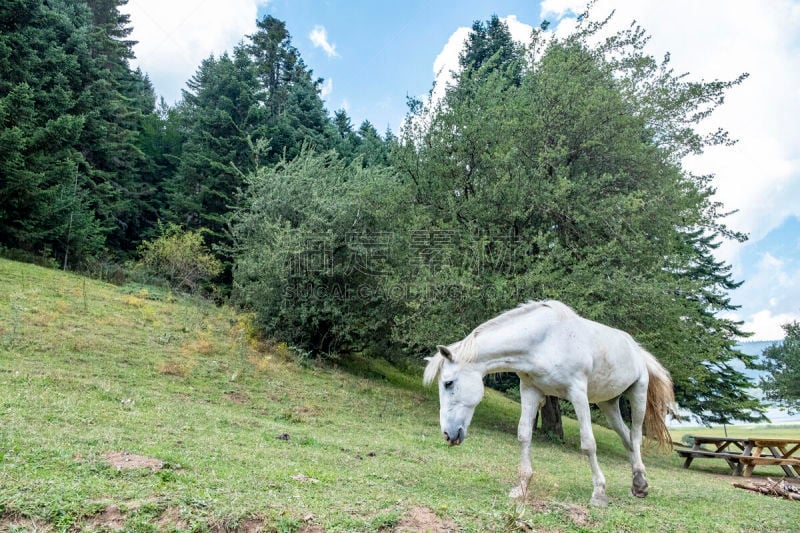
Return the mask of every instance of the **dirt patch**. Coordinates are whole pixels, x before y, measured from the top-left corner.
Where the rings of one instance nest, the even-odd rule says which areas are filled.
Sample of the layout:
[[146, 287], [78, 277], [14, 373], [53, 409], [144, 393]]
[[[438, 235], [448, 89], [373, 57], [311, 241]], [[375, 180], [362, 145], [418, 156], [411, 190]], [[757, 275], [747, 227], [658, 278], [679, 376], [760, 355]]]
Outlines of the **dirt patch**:
[[155, 458], [123, 452], [108, 452], [102, 456], [105, 461], [118, 470], [127, 469], [138, 469], [140, 468], [149, 469], [155, 472], [161, 470], [164, 466], [163, 461]]
[[307, 524], [299, 526], [298, 533], [325, 533], [325, 529], [323, 527], [316, 525], [310, 525]]
[[238, 391], [231, 391], [223, 393], [223, 397], [227, 400], [233, 403], [238, 405], [242, 405], [248, 403], [249, 399], [246, 394]]
[[103, 530], [120, 531], [124, 529], [125, 525], [125, 517], [121, 510], [115, 505], [110, 505], [91, 517], [86, 524], [90, 530]]
[[47, 523], [37, 520], [13, 514], [0, 514], [0, 531], [10, 531], [16, 529], [20, 529], [23, 531], [32, 531], [46, 533], [52, 531], [52, 527]]
[[585, 505], [562, 503], [549, 502], [541, 500], [529, 500], [527, 503], [528, 507], [534, 514], [543, 513], [552, 513], [554, 511], [571, 520], [574, 525], [580, 528], [592, 527], [593, 523], [590, 519], [589, 514], [589, 510]]
[[396, 531], [401, 532], [422, 532], [445, 533], [457, 530], [457, 525], [450, 521], [441, 519], [431, 510], [425, 507], [415, 507], [408, 512], [398, 523]]
[[589, 512], [587, 508], [583, 506], [574, 504], [570, 504], [565, 507], [572, 522], [577, 526], [582, 527], [590, 526], [591, 522], [589, 518]]
[[180, 509], [175, 507], [170, 507], [165, 510], [157, 522], [158, 531], [186, 530], [189, 526], [188, 522], [184, 519], [182, 517]]
[[264, 521], [256, 518], [249, 518], [241, 521], [239, 525], [239, 530], [243, 533], [260, 533], [265, 531]]
[[274, 531], [271, 529], [267, 529], [263, 519], [251, 517], [239, 521], [238, 525], [233, 526], [231, 523], [225, 520], [219, 521], [215, 521], [209, 524], [210, 531], [213, 533], [228, 533], [232, 531], [236, 531], [242, 533], [261, 533], [267, 531]]

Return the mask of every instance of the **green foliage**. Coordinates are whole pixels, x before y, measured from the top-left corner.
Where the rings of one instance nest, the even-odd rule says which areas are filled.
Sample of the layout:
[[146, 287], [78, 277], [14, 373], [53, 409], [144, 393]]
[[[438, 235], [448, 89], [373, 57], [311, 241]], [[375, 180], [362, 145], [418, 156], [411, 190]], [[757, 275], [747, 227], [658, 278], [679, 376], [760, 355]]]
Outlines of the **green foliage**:
[[407, 210], [408, 190], [388, 168], [363, 166], [357, 161], [347, 164], [333, 152], [322, 154], [306, 151], [293, 160], [263, 168], [248, 177], [247, 188], [234, 219], [237, 264], [234, 279], [234, 292], [237, 300], [255, 311], [266, 334], [318, 353], [386, 347], [398, 305], [389, 286], [392, 274], [405, 257], [403, 235], [394, 231], [411, 215]]
[[231, 206], [235, 203], [237, 191], [247, 186], [245, 176], [262, 164], [274, 165], [284, 157], [291, 159], [298, 155], [304, 143], [323, 149], [332, 147], [334, 132], [319, 95], [319, 80], [315, 80], [292, 43], [284, 22], [267, 15], [257, 23], [258, 30], [230, 53], [204, 60], [184, 92], [184, 102], [175, 110], [186, 136], [177, 170], [165, 185], [170, 195], [164, 213], [166, 218], [189, 228], [207, 228], [206, 239], [229, 270], [231, 265], [231, 243], [227, 227]]
[[764, 350], [763, 354], [765, 370], [769, 372], [769, 376], [763, 377], [760, 384], [765, 392], [767, 399], [787, 408], [791, 412], [797, 412], [800, 408], [800, 323], [796, 321], [782, 325], [786, 336], [781, 344], [774, 344]]
[[[744, 79], [693, 83], [643, 52], [647, 37], [636, 25], [604, 40], [597, 38], [605, 23], [583, 16], [574, 34], [546, 42], [540, 30], [527, 50], [514, 43], [507, 27], [497, 17], [473, 24], [454, 85], [433, 106], [416, 103], [399, 140], [388, 131], [382, 138], [368, 120], [355, 129], [343, 110], [329, 118], [319, 95], [319, 84], [294, 47], [284, 22], [267, 15], [232, 53], [203, 60], [177, 107], [156, 106], [153, 88], [144, 73], [131, 70], [130, 20], [118, 10], [126, 0], [7, 0], [0, 5], [0, 244], [20, 257], [55, 257], [64, 268], [123, 259], [142, 245], [149, 267], [192, 290], [219, 270], [200, 241], [223, 263], [217, 282], [230, 283], [235, 265], [237, 298], [257, 310], [259, 322], [267, 332], [313, 353], [370, 348], [381, 354], [428, 352], [434, 344], [457, 339], [486, 318], [530, 298], [560, 298], [587, 316], [630, 331], [671, 369], [680, 402], [704, 421], [760, 420], [762, 407], [746, 393], [749, 382], [731, 363], [753, 361], [733, 348], [741, 324], [717, 316], [734, 308], [726, 294], [737, 286], [729, 267], [712, 256], [721, 239], [744, 237], [722, 225], [723, 207], [712, 200], [711, 176], [693, 176], [681, 166], [681, 157], [731, 142], [724, 130], [702, 135], [697, 125], [722, 103], [726, 91]], [[156, 227], [160, 217], [190, 231]]]
[[203, 241], [202, 231], [185, 231], [176, 225], [170, 224], [161, 227], [161, 234], [156, 239], [149, 241], [144, 241], [139, 248], [140, 259], [138, 265], [152, 275], [165, 278], [173, 288], [194, 291], [211, 280], [221, 272], [222, 268], [221, 262], [208, 250]]
[[84, 2], [67, 0], [48, 2], [31, 0], [4, 2], [0, 12], [0, 170], [0, 190], [4, 199], [0, 214], [0, 243], [9, 247], [56, 257], [65, 268], [80, 264], [110, 248], [115, 255], [134, 249], [140, 234], [153, 220], [156, 187], [143, 178], [149, 163], [139, 148], [137, 135], [153, 107], [152, 88], [142, 74], [131, 72], [126, 61], [132, 56], [127, 16], [119, 14], [120, 0]]
[[730, 277], [730, 267], [714, 260], [711, 254], [720, 238], [743, 238], [721, 225], [720, 206], [710, 200], [709, 178], [693, 176], [681, 167], [681, 156], [728, 140], [723, 132], [703, 138], [692, 128], [721, 102], [724, 91], [742, 81], [694, 83], [672, 73], [666, 60], [660, 65], [643, 52], [646, 36], [636, 25], [594, 45], [605, 21], [595, 22], [584, 16], [574, 34], [545, 41], [538, 31], [529, 50], [517, 49], [502, 22], [476, 23], [460, 62], [463, 69], [441, 102], [413, 107], [393, 160], [400, 174], [411, 181], [420, 211], [415, 229], [430, 232], [427, 260], [397, 274], [408, 287], [402, 327], [393, 332], [405, 346], [428, 347], [456, 340], [482, 321], [527, 299], [555, 298], [565, 301], [585, 316], [629, 331], [672, 371], [679, 403], [705, 422], [763, 419], [763, 406], [746, 392], [748, 379], [729, 365], [735, 358], [751, 364], [751, 359], [732, 348], [741, 332], [737, 323], [716, 317], [718, 312], [733, 309], [726, 292], [738, 286]]

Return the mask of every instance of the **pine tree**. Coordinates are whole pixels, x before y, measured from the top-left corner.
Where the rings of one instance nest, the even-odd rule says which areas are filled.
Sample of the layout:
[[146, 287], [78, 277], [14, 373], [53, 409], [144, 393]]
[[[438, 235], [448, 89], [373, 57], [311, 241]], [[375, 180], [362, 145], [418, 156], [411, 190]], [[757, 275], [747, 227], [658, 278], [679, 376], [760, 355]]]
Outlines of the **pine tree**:
[[770, 373], [760, 381], [761, 386], [765, 392], [768, 399], [787, 409], [790, 413], [800, 411], [800, 323], [794, 321], [783, 325], [785, 337], [782, 343], [772, 345], [764, 350], [763, 355], [765, 362], [765, 369]]
[[107, 247], [112, 251], [123, 254], [135, 250], [143, 234], [156, 223], [157, 204], [154, 185], [142, 177], [149, 172], [152, 162], [147, 159], [139, 144], [139, 136], [148, 118], [155, 114], [155, 98], [152, 86], [143, 73], [130, 70], [128, 61], [134, 57], [132, 48], [135, 42], [127, 39], [131, 32], [129, 16], [118, 11], [128, 0], [89, 0], [88, 4], [92, 14], [92, 25], [88, 52], [89, 58], [83, 73], [83, 87], [75, 107], [87, 117], [79, 146], [87, 163], [86, 172], [91, 178], [100, 200], [97, 205], [98, 215], [108, 230]]
[[96, 200], [93, 196], [93, 187], [85, 171], [86, 162], [78, 146], [87, 119], [76, 107], [77, 96], [82, 89], [81, 78], [87, 43], [86, 33], [91, 23], [90, 14], [83, 4], [64, 1], [14, 0], [0, 5], [0, 96], [0, 170], [0, 190], [4, 199], [0, 208], [0, 243], [32, 254], [55, 257], [64, 266], [98, 253], [102, 247], [105, 231], [95, 214]]
[[110, 249], [113, 255], [132, 250], [155, 212], [151, 204], [154, 186], [141, 179], [150, 164], [138, 146], [138, 135], [153, 107], [152, 87], [142, 74], [130, 71], [127, 61], [132, 55], [127, 16], [119, 14], [118, 7], [124, 3], [116, 0], [90, 2], [74, 0], [16, 0], [4, 3], [0, 9], [0, 49], [9, 52], [0, 54], [0, 93], [5, 141], [0, 158], [4, 171], [0, 185], [7, 199], [1, 215], [0, 241], [6, 246], [55, 257], [66, 269]]
[[176, 111], [186, 136], [176, 174], [168, 183], [168, 205], [164, 211], [165, 217], [190, 229], [204, 228], [206, 239], [226, 265], [226, 279], [229, 279], [231, 263], [228, 223], [237, 191], [248, 186], [243, 177], [263, 165], [272, 165], [284, 158], [296, 158], [304, 145], [325, 149], [332, 147], [335, 141], [335, 129], [328, 118], [319, 95], [319, 80], [314, 80], [294, 47], [284, 23], [269, 15], [257, 23], [257, 31], [228, 54], [204, 60], [184, 92], [184, 99]]

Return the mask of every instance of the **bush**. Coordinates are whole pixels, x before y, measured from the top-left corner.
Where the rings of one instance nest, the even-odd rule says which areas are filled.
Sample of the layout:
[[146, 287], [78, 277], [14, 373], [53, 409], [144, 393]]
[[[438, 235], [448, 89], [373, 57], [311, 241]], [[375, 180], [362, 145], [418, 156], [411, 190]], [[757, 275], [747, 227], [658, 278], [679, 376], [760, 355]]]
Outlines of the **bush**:
[[184, 289], [194, 292], [205, 283], [209, 282], [222, 271], [222, 263], [210, 253], [204, 243], [201, 230], [195, 231], [185, 231], [174, 223], [164, 226], [159, 224], [160, 236], [151, 241], [145, 241], [139, 246], [140, 259], [137, 265], [150, 274], [164, 278], [174, 289]]
[[407, 246], [397, 246], [395, 240], [405, 238], [403, 219], [410, 213], [407, 189], [389, 169], [377, 167], [362, 168], [359, 161], [349, 164], [338, 159], [335, 153], [319, 154], [306, 151], [295, 159], [270, 168], [262, 168], [248, 178], [248, 187], [236, 212], [233, 228], [235, 242], [234, 299], [255, 313], [258, 326], [269, 337], [288, 343], [298, 352], [304, 350], [323, 357], [338, 352], [372, 349], [386, 356], [399, 302], [387, 288]]

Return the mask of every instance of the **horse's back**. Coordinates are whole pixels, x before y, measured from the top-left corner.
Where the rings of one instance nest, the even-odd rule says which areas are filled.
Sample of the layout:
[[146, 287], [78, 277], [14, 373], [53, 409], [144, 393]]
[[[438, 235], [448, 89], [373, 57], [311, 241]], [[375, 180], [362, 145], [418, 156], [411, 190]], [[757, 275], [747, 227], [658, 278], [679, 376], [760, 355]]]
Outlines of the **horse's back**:
[[580, 378], [584, 379], [590, 401], [595, 402], [610, 400], [620, 395], [636, 382], [646, 377], [647, 373], [646, 361], [642, 355], [642, 350], [628, 333], [580, 316], [573, 312], [564, 316], [555, 327], [553, 338], [559, 346], [548, 348], [552, 352], [558, 350], [573, 366], [572, 370], [576, 373], [572, 378], [580, 387]]

